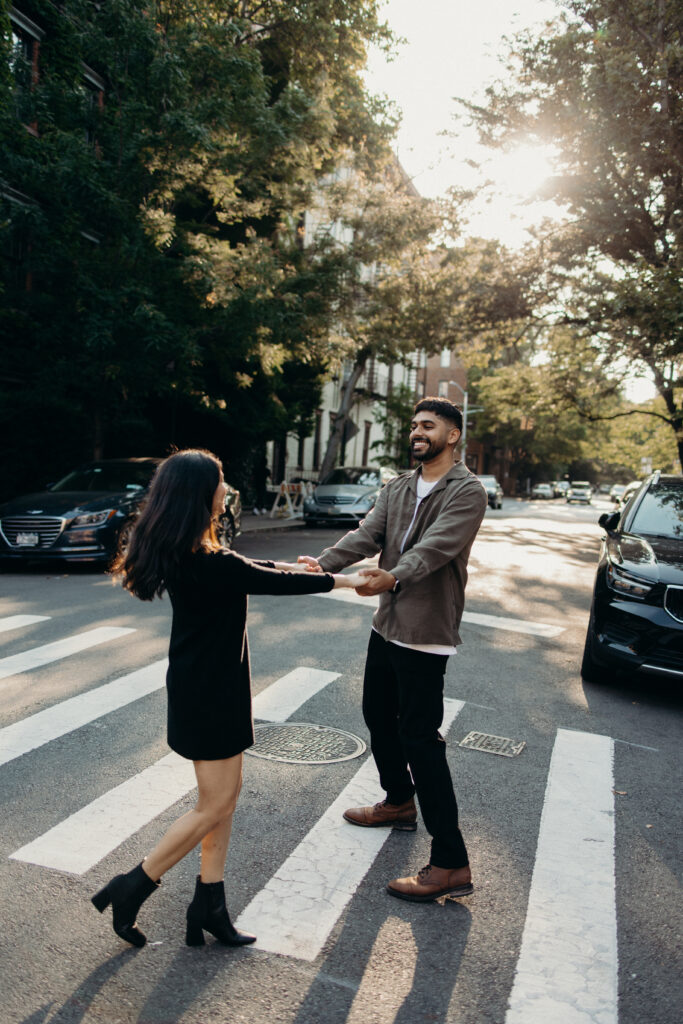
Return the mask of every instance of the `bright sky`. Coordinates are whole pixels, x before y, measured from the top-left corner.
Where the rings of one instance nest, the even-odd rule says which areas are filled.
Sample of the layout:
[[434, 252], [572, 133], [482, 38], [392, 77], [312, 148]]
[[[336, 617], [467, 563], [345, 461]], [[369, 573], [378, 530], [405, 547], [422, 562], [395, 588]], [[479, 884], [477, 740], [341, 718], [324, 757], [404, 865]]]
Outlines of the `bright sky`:
[[[514, 247], [525, 240], [524, 225], [539, 219], [541, 204], [522, 205], [532, 189], [551, 173], [550, 151], [518, 151], [505, 155], [478, 147], [475, 131], [456, 124], [453, 117], [458, 108], [452, 97], [481, 98], [486, 85], [504, 72], [497, 56], [506, 52], [503, 37], [525, 27], [541, 26], [557, 9], [552, 0], [390, 0], [386, 0], [381, 12], [396, 34], [408, 40], [390, 64], [379, 50], [371, 54], [366, 79], [369, 90], [388, 95], [404, 113], [396, 148], [399, 159], [423, 196], [443, 195], [450, 186], [475, 184], [479, 176], [466, 163], [467, 159], [486, 160], [486, 176], [499, 182], [506, 195], [486, 209], [471, 223], [471, 233], [498, 237]], [[458, 131], [458, 138], [444, 138], [443, 131]], [[549, 214], [556, 209], [552, 204], [544, 204]]]
[[[458, 108], [454, 96], [474, 100], [482, 98], [486, 85], [504, 74], [504, 66], [498, 58], [508, 52], [504, 37], [524, 28], [539, 28], [557, 13], [558, 5], [548, 0], [386, 0], [381, 12], [395, 33], [407, 40], [390, 64], [380, 51], [371, 52], [365, 81], [371, 92], [388, 95], [404, 114], [396, 145], [397, 156], [422, 196], [442, 196], [450, 186], [473, 186], [481, 177], [465, 161], [485, 161], [485, 176], [496, 181], [501, 196], [482, 207], [470, 221], [468, 233], [497, 238], [513, 248], [525, 242], [527, 226], [559, 211], [554, 204], [529, 201], [529, 195], [552, 172], [552, 149], [523, 149], [504, 154], [479, 148], [475, 131], [455, 123], [454, 114]], [[627, 392], [630, 399], [642, 402], [654, 392], [649, 382], [635, 380]], [[457, 132], [457, 138], [444, 138], [443, 131]]]

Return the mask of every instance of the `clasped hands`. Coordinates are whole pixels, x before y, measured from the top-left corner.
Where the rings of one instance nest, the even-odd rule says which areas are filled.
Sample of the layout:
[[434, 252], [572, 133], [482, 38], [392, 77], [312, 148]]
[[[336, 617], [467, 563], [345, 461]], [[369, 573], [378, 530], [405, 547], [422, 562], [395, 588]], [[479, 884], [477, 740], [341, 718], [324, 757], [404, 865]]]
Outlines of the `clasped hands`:
[[[354, 589], [359, 596], [373, 596], [393, 589], [396, 582], [396, 577], [388, 571], [378, 568], [368, 568], [359, 570], [348, 577], [349, 581], [353, 580]], [[305, 565], [305, 571], [320, 573], [324, 571], [315, 557], [303, 555], [298, 557], [297, 562]], [[363, 577], [364, 582], [360, 586], [356, 584], [359, 577]]]

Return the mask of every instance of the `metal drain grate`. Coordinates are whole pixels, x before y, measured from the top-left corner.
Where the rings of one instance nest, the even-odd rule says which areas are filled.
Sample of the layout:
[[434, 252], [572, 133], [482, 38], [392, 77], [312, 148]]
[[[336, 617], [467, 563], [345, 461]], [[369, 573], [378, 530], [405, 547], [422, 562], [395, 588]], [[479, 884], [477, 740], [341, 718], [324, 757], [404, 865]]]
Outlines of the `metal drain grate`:
[[352, 734], [345, 731], [324, 726], [302, 723], [270, 723], [255, 725], [255, 744], [245, 752], [254, 756], [286, 763], [315, 765], [342, 762], [359, 756], [367, 749], [364, 741]]
[[525, 741], [516, 742], [508, 738], [472, 731], [460, 742], [459, 746], [482, 751], [508, 757], [518, 756], [526, 745]]

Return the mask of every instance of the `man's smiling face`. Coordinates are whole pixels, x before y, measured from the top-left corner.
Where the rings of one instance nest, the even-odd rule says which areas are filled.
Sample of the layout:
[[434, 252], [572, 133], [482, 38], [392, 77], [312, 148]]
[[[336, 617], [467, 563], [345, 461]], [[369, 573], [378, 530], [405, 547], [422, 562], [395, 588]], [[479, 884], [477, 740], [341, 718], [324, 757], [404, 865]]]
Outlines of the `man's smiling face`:
[[455, 445], [459, 439], [460, 431], [450, 423], [433, 412], [423, 411], [416, 413], [411, 423], [410, 440], [411, 451], [414, 458], [421, 462], [428, 462], [440, 455], [448, 445]]

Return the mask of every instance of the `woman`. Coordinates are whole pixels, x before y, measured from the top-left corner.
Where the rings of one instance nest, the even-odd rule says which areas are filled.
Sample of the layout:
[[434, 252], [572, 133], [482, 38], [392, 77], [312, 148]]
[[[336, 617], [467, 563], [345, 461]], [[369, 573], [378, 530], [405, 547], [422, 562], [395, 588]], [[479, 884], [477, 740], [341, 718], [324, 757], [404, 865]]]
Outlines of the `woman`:
[[159, 465], [126, 553], [119, 555], [112, 570], [130, 592], [143, 601], [169, 592], [173, 611], [167, 679], [168, 705], [168, 743], [175, 752], [193, 761], [199, 790], [196, 806], [175, 822], [143, 862], [126, 874], [117, 875], [91, 900], [100, 912], [112, 903], [114, 931], [134, 946], [143, 946], [147, 940], [135, 923], [140, 906], [159, 885], [162, 876], [201, 841], [201, 870], [187, 915], [187, 945], [203, 945], [206, 930], [228, 946], [254, 942], [255, 936], [236, 931], [226, 909], [223, 878], [233, 814], [242, 783], [242, 752], [254, 742], [246, 629], [247, 594], [312, 594], [340, 587], [359, 587], [364, 581], [356, 574], [344, 576], [306, 573], [305, 566], [250, 560], [223, 549], [217, 541], [214, 523], [223, 511], [227, 490], [220, 461], [209, 452], [194, 449], [176, 452]]

